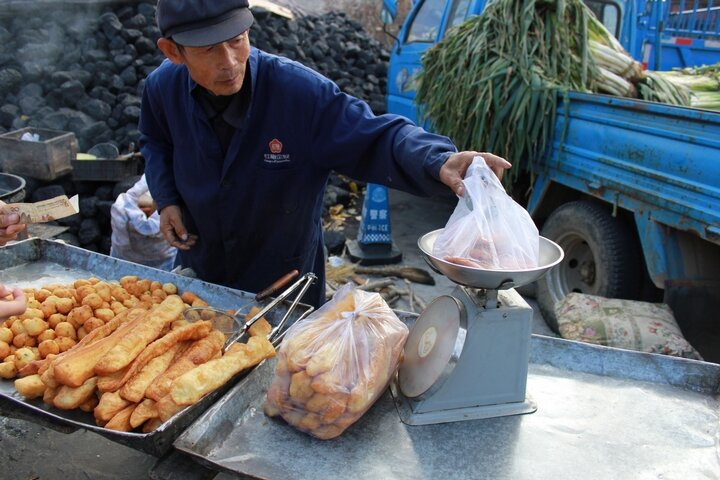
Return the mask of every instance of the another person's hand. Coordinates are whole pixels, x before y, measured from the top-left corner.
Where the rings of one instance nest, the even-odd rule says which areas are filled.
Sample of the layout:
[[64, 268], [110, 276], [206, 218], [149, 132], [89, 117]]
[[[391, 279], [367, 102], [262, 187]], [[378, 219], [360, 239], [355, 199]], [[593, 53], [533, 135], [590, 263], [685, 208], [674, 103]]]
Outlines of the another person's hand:
[[4, 202], [0, 201], [0, 246], [4, 246], [8, 242], [16, 239], [19, 233], [25, 230], [26, 225], [20, 223], [20, 218], [18, 214], [14, 213], [7, 214], [3, 212], [2, 206], [6, 205]]
[[173, 246], [181, 250], [188, 250], [197, 242], [197, 236], [188, 233], [182, 221], [182, 213], [180, 207], [175, 205], [171, 205], [163, 208], [160, 212], [160, 230], [168, 243]]
[[[13, 315], [21, 315], [26, 311], [27, 305], [27, 301], [24, 292], [18, 288], [9, 288], [4, 285], [0, 284], [0, 320], [4, 320]], [[5, 298], [10, 296], [12, 294], [12, 299]]]
[[452, 154], [440, 169], [440, 180], [446, 185], [451, 188], [455, 194], [462, 197], [464, 194], [464, 187], [462, 182], [470, 165], [471, 165], [474, 157], [481, 156], [497, 176], [501, 180], [505, 169], [512, 167], [508, 161], [491, 153], [468, 151], [464, 151]]

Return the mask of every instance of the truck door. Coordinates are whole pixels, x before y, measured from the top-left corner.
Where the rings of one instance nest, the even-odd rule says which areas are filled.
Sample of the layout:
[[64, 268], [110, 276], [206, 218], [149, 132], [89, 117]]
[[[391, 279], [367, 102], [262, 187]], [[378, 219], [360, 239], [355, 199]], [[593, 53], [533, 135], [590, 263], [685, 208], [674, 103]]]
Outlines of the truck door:
[[485, 1], [461, 0], [420, 0], [411, 11], [400, 32], [391, 54], [388, 71], [388, 85], [387, 112], [403, 115], [418, 124], [417, 108], [414, 102], [415, 90], [411, 81], [421, 68], [421, 56], [430, 47], [442, 39], [449, 28], [463, 22], [470, 12], [470, 4], [484, 6]]

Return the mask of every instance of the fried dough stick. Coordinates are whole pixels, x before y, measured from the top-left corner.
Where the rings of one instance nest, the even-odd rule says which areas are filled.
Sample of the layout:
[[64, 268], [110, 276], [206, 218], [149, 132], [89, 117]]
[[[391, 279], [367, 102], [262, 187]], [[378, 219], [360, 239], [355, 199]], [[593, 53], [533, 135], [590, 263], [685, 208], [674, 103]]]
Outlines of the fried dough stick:
[[148, 399], [147, 398], [140, 403], [139, 403], [130, 416], [130, 424], [133, 429], [136, 428], [148, 420], [155, 418], [159, 418], [159, 413], [156, 407], [154, 400]]
[[178, 405], [182, 406], [194, 404], [204, 396], [228, 382], [232, 377], [241, 371], [256, 365], [265, 359], [275, 356], [275, 350], [271, 343], [263, 336], [254, 336], [249, 339], [247, 344], [233, 344], [222, 357], [203, 364], [178, 377], [173, 383], [170, 392], [173, 401]]
[[132, 425], [131, 427], [130, 420], [131, 416], [137, 405], [133, 403], [129, 405], [121, 410], [106, 423], [104, 427], [108, 429], [119, 431], [128, 432], [132, 430]]
[[119, 314], [102, 326], [93, 330], [81, 339], [73, 348], [51, 358], [47, 358], [31, 362], [18, 372], [19, 376], [24, 376], [31, 375], [35, 373], [42, 375], [46, 370], [53, 359], [58, 360], [62, 357], [70, 354], [70, 352], [74, 352], [106, 337], [112, 333], [122, 325], [130, 320], [128, 316], [130, 310], [125, 310]]
[[103, 394], [100, 398], [99, 404], [96, 406], [93, 412], [98, 424], [104, 424], [110, 420], [120, 411], [126, 407], [131, 403], [121, 397], [118, 392], [108, 392]]
[[152, 342], [160, 336], [161, 332], [181, 314], [186, 307], [180, 296], [172, 295], [166, 298], [149, 312], [143, 322], [127, 334], [100, 359], [95, 366], [95, 374], [100, 375], [107, 375], [117, 371], [127, 366]]
[[113, 391], [118, 389], [124, 385], [127, 381], [152, 359], [164, 353], [174, 345], [179, 342], [190, 340], [195, 340], [206, 337], [212, 329], [212, 323], [209, 321], [198, 321], [170, 331], [165, 335], [146, 347], [127, 368], [123, 375], [104, 385], [105, 391]]
[[132, 377], [123, 385], [119, 391], [121, 397], [131, 402], [137, 403], [141, 401], [145, 395], [145, 391], [154, 379], [165, 371], [171, 364], [179, 351], [186, 349], [189, 345], [185, 342], [179, 342], [174, 345], [166, 352], [150, 360], [137, 374]]
[[[78, 387], [91, 377], [95, 376], [94, 370], [96, 363], [128, 333], [139, 326], [143, 320], [147, 311], [142, 309], [124, 310], [112, 320], [106, 326], [118, 319], [118, 323], [116, 329], [106, 336], [83, 346], [79, 343], [76, 347], [59, 356], [52, 364], [53, 374], [56, 382], [71, 387]], [[88, 336], [98, 330], [91, 331]]]
[[225, 337], [223, 333], [217, 330], [213, 330], [208, 336], [194, 342], [186, 352], [180, 357], [166, 370], [156, 378], [152, 382], [145, 391], [145, 396], [156, 401], [165, 396], [171, 387], [172, 381], [191, 369], [212, 359], [216, 353], [220, 352], [225, 342]]
[[53, 399], [53, 404], [57, 409], [69, 410], [77, 408], [84, 403], [95, 393], [97, 382], [97, 377], [92, 377], [80, 386], [74, 388], [63, 385], [57, 392]]

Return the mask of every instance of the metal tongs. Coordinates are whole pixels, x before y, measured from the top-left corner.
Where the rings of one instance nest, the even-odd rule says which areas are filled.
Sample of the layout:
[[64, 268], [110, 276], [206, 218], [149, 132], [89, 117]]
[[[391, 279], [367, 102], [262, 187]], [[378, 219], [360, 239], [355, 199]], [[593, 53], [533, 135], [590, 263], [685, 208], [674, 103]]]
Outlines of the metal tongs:
[[[199, 320], [212, 320], [214, 325], [233, 325], [232, 332], [227, 339], [223, 348], [223, 352], [245, 335], [249, 328], [269, 311], [289, 296], [302, 285], [301, 289], [278, 324], [269, 333], [268, 338], [276, 348], [285, 334], [278, 335], [309, 287], [318, 278], [313, 272], [307, 272], [253, 316], [246, 322], [234, 315], [209, 307], [201, 307], [191, 308], [182, 313], [185, 319], [191, 322]], [[312, 307], [299, 317], [298, 321], [305, 317], [315, 309]], [[241, 325], [237, 330], [233, 327]], [[287, 274], [283, 279], [288, 278]]]

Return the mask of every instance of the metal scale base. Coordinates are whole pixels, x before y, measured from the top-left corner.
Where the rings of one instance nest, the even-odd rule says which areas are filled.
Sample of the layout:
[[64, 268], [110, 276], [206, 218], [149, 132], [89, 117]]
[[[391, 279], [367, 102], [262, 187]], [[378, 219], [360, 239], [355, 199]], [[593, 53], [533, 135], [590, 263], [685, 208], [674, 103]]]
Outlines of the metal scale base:
[[390, 389], [399, 416], [402, 422], [408, 425], [415, 426], [492, 418], [532, 413], [537, 410], [537, 405], [530, 395], [527, 395], [525, 401], [500, 404], [458, 408], [451, 410], [441, 410], [432, 412], [418, 413], [413, 411], [412, 402], [405, 397], [399, 392], [397, 382], [392, 382]]
[[457, 286], [452, 294], [436, 298], [419, 317], [409, 336], [405, 350], [405, 359], [391, 388], [397, 411], [403, 423], [410, 425], [424, 425], [531, 413], [537, 411], [537, 405], [526, 392], [526, 388], [532, 321], [532, 309], [515, 290], [488, 290]]

